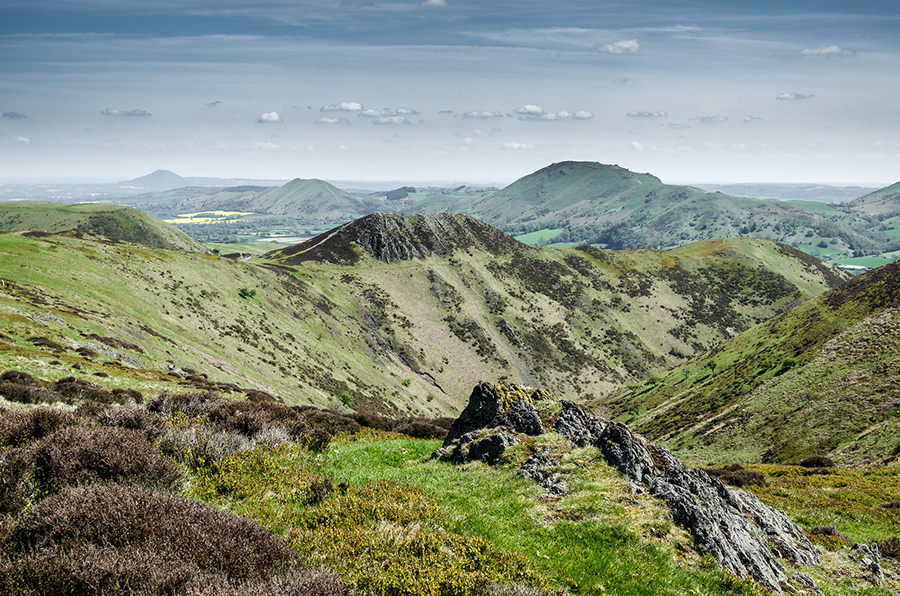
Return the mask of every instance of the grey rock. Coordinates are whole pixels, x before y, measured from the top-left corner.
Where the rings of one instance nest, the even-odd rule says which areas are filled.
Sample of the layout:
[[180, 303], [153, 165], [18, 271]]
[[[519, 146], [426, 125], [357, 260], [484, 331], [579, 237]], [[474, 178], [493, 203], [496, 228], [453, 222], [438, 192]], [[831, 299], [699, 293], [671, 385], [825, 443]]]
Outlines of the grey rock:
[[748, 576], [778, 594], [791, 587], [788, 576], [769, 545], [774, 544], [781, 555], [800, 565], [818, 565], [820, 561], [818, 554], [801, 529], [781, 512], [765, 505], [748, 492], [730, 490], [717, 479], [711, 477], [703, 471], [689, 469], [666, 449], [649, 443], [629, 430], [625, 425], [603, 420], [579, 406], [568, 402], [562, 402], [564, 410], [557, 424], [558, 431], [579, 445], [590, 444], [599, 448], [608, 463], [633, 482], [647, 486], [652, 494], [667, 503], [674, 521], [693, 534], [697, 549], [715, 557], [723, 567], [740, 577]]
[[[526, 393], [517, 387], [512, 394], [497, 386], [484, 383], [474, 387], [467, 406], [454, 422], [443, 443], [445, 447], [466, 433], [486, 428], [508, 427], [515, 432], [531, 435], [543, 434], [544, 430], [537, 412], [529, 401]], [[504, 405], [512, 401], [508, 408]]]
[[554, 473], [547, 470], [559, 465], [558, 461], [552, 458], [544, 452], [533, 455], [523, 464], [519, 471], [520, 476], [533, 480], [541, 485], [551, 496], [558, 497], [565, 496], [568, 492], [568, 486], [558, 473]]

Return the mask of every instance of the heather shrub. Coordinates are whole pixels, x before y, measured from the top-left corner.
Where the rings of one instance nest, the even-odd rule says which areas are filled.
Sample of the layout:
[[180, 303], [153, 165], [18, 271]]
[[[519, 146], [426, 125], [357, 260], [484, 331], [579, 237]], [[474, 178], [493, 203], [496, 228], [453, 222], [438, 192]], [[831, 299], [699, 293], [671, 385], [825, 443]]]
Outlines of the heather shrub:
[[12, 448], [0, 451], [0, 515], [14, 515], [23, 509], [28, 503], [33, 493], [34, 488], [31, 481], [32, 457], [25, 449]]
[[65, 352], [65, 348], [60, 344], [54, 341], [44, 337], [38, 336], [28, 338], [28, 341], [34, 345], [40, 347], [44, 347], [48, 348], [53, 351], [58, 353]]
[[6, 370], [0, 376], [0, 380], [5, 382], [26, 385], [33, 385], [37, 384], [36, 379], [31, 375], [22, 371], [10, 370]]
[[0, 382], [0, 395], [9, 401], [26, 404], [43, 403], [51, 403], [61, 400], [61, 396], [45, 388], [38, 385], [31, 385], [8, 382]]
[[332, 439], [332, 435], [327, 431], [321, 428], [312, 428], [306, 427], [302, 422], [296, 424], [291, 432], [292, 437], [302, 446], [314, 452], [321, 452], [327, 449]]
[[752, 485], [765, 487], [769, 485], [762, 473], [754, 471], [747, 470], [738, 464], [732, 464], [719, 469], [713, 468], [707, 468], [703, 470], [707, 473], [719, 479], [723, 482], [727, 484], [738, 488]]
[[123, 406], [115, 408], [108, 408], [97, 415], [97, 420], [105, 426], [112, 426], [125, 428], [142, 432], [148, 440], [153, 441], [162, 435], [168, 427], [166, 417], [141, 407], [133, 407]]
[[82, 379], [78, 379], [74, 377], [66, 377], [55, 382], [52, 386], [53, 390], [66, 398], [68, 403], [72, 403], [76, 401], [89, 400], [105, 403], [113, 403], [117, 401], [115, 396], [98, 385]]
[[834, 462], [828, 457], [817, 455], [813, 455], [805, 458], [799, 462], [800, 466], [808, 468], [829, 468], [835, 466]]
[[356, 421], [361, 427], [373, 428], [377, 430], [386, 431], [391, 431], [394, 425], [395, 421], [389, 418], [384, 417], [374, 413], [368, 412], [356, 412], [349, 415], [349, 417]]
[[46, 437], [62, 427], [75, 424], [77, 419], [73, 414], [49, 407], [40, 407], [32, 410], [19, 412], [0, 412], [0, 444], [10, 446], [21, 446]]
[[134, 402], [136, 404], [142, 404], [144, 401], [144, 397], [142, 393], [134, 389], [114, 388], [111, 392], [115, 399], [116, 403], [126, 403], [130, 401]]
[[75, 413], [78, 417], [97, 420], [108, 410], [112, 407], [110, 404], [106, 404], [90, 400], [80, 402], [76, 407]]
[[426, 422], [415, 420], [417, 421], [408, 422], [395, 427], [394, 432], [404, 434], [414, 438], [427, 439], [443, 439], [447, 434], [447, 430]]
[[896, 501], [891, 501], [893, 502], [889, 502], [881, 504], [880, 507], [886, 509], [900, 509], [900, 502]]
[[221, 398], [215, 394], [208, 392], [171, 395], [164, 391], [147, 404], [147, 410], [171, 417], [178, 412], [189, 418], [196, 418], [204, 416], [219, 404]]
[[[79, 572], [104, 571], [94, 578], [95, 586], [79, 593], [91, 594], [112, 593], [116, 583], [124, 583], [125, 593], [154, 593], [148, 589], [155, 582], [157, 589], [167, 584], [170, 588], [159, 593], [184, 593], [184, 589], [198, 573], [219, 576], [235, 587], [242, 582], [271, 578], [296, 564], [296, 556], [287, 544], [251, 521], [172, 494], [131, 486], [112, 485], [69, 489], [45, 500], [12, 524], [5, 540], [6, 551], [20, 563], [31, 559], [31, 565], [49, 575], [78, 578]], [[8, 582], [11, 573], [8, 565], [0, 565], [0, 576]], [[55, 551], [57, 557], [46, 556]]]
[[877, 543], [881, 556], [891, 558], [900, 561], [900, 538], [896, 537], [892, 537]]
[[167, 428], [158, 440], [158, 447], [166, 455], [182, 463], [195, 470], [209, 466], [227, 457], [245, 450], [251, 446], [250, 441], [242, 435], [232, 432], [216, 432], [203, 425], [179, 426]]
[[291, 436], [287, 430], [279, 426], [272, 426], [264, 428], [254, 436], [253, 441], [258, 445], [265, 446], [271, 448], [276, 448], [291, 442]]
[[345, 433], [354, 434], [360, 431], [360, 425], [353, 419], [330, 410], [308, 410], [303, 412], [303, 420], [308, 426], [326, 430], [329, 434], [334, 435], [341, 433]]
[[160, 488], [174, 488], [180, 480], [180, 473], [175, 465], [161, 454], [140, 432], [126, 428], [110, 427], [89, 428], [81, 427], [68, 427], [54, 432], [35, 448], [35, 481], [40, 490], [48, 494], [54, 493], [68, 486], [79, 486], [101, 482], [118, 482], [137, 483]]

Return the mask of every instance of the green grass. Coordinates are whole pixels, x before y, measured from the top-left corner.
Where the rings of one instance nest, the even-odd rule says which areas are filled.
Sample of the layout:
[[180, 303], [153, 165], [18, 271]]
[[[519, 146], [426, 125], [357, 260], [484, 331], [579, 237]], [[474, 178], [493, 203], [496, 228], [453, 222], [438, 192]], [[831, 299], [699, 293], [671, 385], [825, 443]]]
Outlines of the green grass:
[[275, 250], [287, 247], [290, 245], [274, 242], [253, 242], [231, 243], [217, 243], [209, 242], [205, 243], [211, 250], [218, 249], [221, 255], [242, 252], [251, 255], [260, 255]]
[[515, 239], [526, 244], [537, 246], [544, 244], [552, 238], [564, 231], [564, 228], [548, 228], [526, 234], [515, 236]]
[[[313, 561], [338, 570], [347, 579], [362, 588], [383, 590], [388, 594], [432, 595], [469, 594], [481, 581], [503, 579], [576, 594], [759, 594], [754, 585], [727, 576], [711, 561], [691, 553], [687, 536], [673, 526], [661, 504], [649, 498], [634, 496], [619, 476], [605, 465], [593, 449], [579, 450], [560, 465], [570, 479], [571, 495], [562, 501], [546, 500], [537, 485], [516, 475], [517, 463], [491, 468], [479, 463], [461, 467], [428, 458], [440, 442], [370, 437], [333, 443], [323, 459], [309, 457], [297, 449], [240, 455], [195, 481], [192, 495], [252, 518], [283, 535]], [[326, 477], [337, 488], [318, 498], [309, 486]], [[558, 440], [550, 436], [541, 438], [546, 445]], [[520, 448], [517, 458], [527, 456]]]
[[796, 200], [789, 200], [784, 202], [797, 206], [811, 213], [822, 214], [833, 214], [840, 213], [828, 204], [816, 201]]
[[832, 262], [838, 265], [850, 265], [867, 267], [873, 269], [892, 262], [896, 260], [896, 258], [886, 258], [879, 256], [864, 256], [860, 257], [837, 259]]

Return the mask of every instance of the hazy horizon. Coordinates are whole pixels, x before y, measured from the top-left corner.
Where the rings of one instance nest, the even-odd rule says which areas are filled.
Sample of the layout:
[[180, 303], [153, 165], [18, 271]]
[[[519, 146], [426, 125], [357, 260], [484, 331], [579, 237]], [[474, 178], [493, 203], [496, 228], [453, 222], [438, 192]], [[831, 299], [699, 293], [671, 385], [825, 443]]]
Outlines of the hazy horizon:
[[6, 0], [0, 10], [0, 181], [124, 181], [164, 168], [182, 176], [285, 180], [296, 178], [353, 181], [512, 181], [560, 160], [596, 161], [652, 174], [669, 183], [798, 183], [881, 187], [900, 180], [900, 8], [895, 1], [801, 0], [709, 3], [702, 0], [607, 2], [500, 0], [486, 4], [463, 0], [388, 1], [374, 0], [273, 0], [262, 5], [244, 0], [173, 2], [166, 0]]

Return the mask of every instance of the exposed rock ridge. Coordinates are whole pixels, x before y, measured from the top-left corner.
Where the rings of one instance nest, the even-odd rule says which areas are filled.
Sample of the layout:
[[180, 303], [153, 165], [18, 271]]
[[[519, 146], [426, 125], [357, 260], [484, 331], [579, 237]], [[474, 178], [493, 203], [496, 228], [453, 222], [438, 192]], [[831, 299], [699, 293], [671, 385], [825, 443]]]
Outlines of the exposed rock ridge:
[[[801, 529], [782, 512], [766, 505], [749, 492], [729, 488], [703, 471], [688, 468], [666, 449], [647, 442], [623, 424], [604, 419], [571, 402], [559, 401], [562, 410], [552, 422], [556, 431], [580, 447], [593, 446], [599, 449], [607, 462], [631, 481], [637, 491], [645, 491], [667, 503], [674, 521], [693, 534], [697, 549], [715, 557], [724, 568], [739, 577], [749, 577], [778, 594], [795, 590], [778, 558], [787, 559], [798, 565], [820, 565], [819, 555]], [[537, 401], [554, 398], [539, 389], [530, 394], [525, 388], [512, 385], [498, 386], [486, 384], [476, 386], [465, 409], [454, 423], [442, 447], [433, 455], [460, 463], [477, 459], [492, 464], [500, 461], [505, 448], [517, 442], [515, 434], [542, 435], [547, 419], [543, 421], [534, 406]], [[559, 478], [546, 482], [553, 474], [541, 470], [556, 463], [544, 455], [530, 458], [519, 474], [535, 479], [558, 497], [565, 493], [564, 483], [561, 491], [550, 488]], [[804, 574], [794, 574], [800, 588], [819, 590]]]
[[359, 261], [358, 249], [362, 249], [378, 260], [387, 263], [392, 263], [426, 257], [433, 254], [448, 256], [456, 250], [479, 249], [494, 255], [523, 250], [536, 250], [521, 243], [492, 227], [469, 216], [443, 212], [425, 215], [411, 215], [403, 216], [386, 212], [376, 212], [343, 225], [332, 231], [279, 252], [291, 263], [313, 260], [351, 264]]

